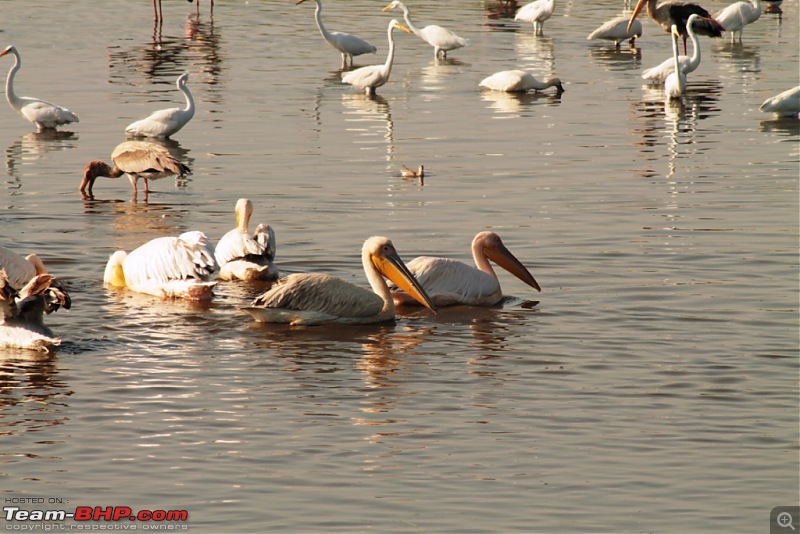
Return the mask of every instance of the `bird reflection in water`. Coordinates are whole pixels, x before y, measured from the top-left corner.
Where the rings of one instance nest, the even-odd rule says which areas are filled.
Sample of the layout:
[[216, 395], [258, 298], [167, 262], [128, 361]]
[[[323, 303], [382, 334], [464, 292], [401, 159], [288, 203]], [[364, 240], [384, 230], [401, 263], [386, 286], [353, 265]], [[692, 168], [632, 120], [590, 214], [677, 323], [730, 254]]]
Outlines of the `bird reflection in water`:
[[538, 92], [512, 93], [496, 91], [482, 91], [480, 95], [481, 99], [487, 103], [487, 107], [496, 113], [498, 119], [517, 118], [533, 115], [533, 105], [537, 103], [547, 103], [551, 105], [556, 105], [560, 104], [562, 94], [558, 93], [544, 93]]
[[342, 93], [342, 101], [344, 112], [344, 119], [347, 124], [347, 131], [357, 136], [353, 142], [359, 146], [360, 150], [373, 150], [379, 147], [383, 147], [386, 153], [387, 168], [391, 166], [395, 151], [394, 126], [390, 104], [386, 99], [379, 95], [369, 95], [354, 93]]
[[39, 165], [38, 160], [43, 159], [45, 155], [51, 152], [58, 152], [76, 148], [79, 137], [75, 132], [51, 130], [40, 132], [30, 132], [23, 135], [6, 149], [6, 173], [19, 181], [18, 172], [19, 165]]

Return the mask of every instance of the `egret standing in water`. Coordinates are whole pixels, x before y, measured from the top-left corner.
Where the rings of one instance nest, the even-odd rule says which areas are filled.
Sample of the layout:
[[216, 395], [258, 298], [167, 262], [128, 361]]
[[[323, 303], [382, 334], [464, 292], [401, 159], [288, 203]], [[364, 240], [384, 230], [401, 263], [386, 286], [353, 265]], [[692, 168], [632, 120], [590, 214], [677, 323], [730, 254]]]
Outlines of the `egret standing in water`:
[[[316, 4], [315, 16], [316, 22], [320, 32], [324, 38], [330, 45], [341, 53], [342, 59], [342, 70], [353, 66], [353, 57], [368, 53], [375, 53], [377, 50], [375, 46], [357, 36], [341, 32], [330, 32], [324, 25], [321, 18], [322, 7], [321, 0], [315, 0]], [[297, 0], [296, 5], [302, 4], [305, 0]]]
[[676, 25], [672, 25], [672, 36], [673, 59], [674, 71], [668, 75], [665, 81], [665, 96], [669, 99], [678, 99], [683, 95], [686, 89], [687, 80], [685, 75], [681, 70], [679, 60], [679, 56], [677, 40], [680, 35]]
[[737, 31], [739, 35], [739, 42], [742, 43], [742, 36], [744, 27], [758, 20], [762, 13], [762, 6], [760, 0], [752, 0], [748, 1], [740, 1], [730, 5], [719, 12], [714, 17], [726, 30], [730, 32], [732, 44], [734, 42]]
[[43, 100], [30, 97], [18, 97], [14, 91], [13, 83], [17, 72], [21, 67], [21, 57], [15, 46], [9, 46], [0, 54], [0, 58], [10, 53], [15, 56], [15, 62], [8, 73], [5, 90], [7, 99], [11, 107], [21, 115], [36, 126], [39, 133], [49, 129], [54, 129], [59, 126], [79, 121], [78, 116], [67, 109]]
[[[694, 29], [693, 21], [701, 18], [698, 14], [693, 14], [687, 20], [687, 31], [692, 41], [693, 47], [693, 52], [691, 56], [679, 55], [678, 60], [681, 70], [685, 75], [695, 71], [699, 67], [701, 60], [701, 55], [699, 39]], [[663, 83], [669, 75], [675, 71], [675, 62], [673, 56], [666, 59], [658, 66], [647, 69], [642, 72], [642, 78], [653, 83]]]
[[342, 81], [364, 91], [368, 95], [374, 95], [377, 88], [385, 84], [389, 79], [391, 72], [394, 56], [395, 45], [393, 37], [393, 32], [394, 28], [399, 28], [407, 33], [411, 33], [411, 31], [393, 18], [389, 23], [387, 33], [389, 44], [389, 50], [386, 62], [382, 65], [372, 65], [359, 68], [342, 74]]
[[513, 19], [533, 23], [534, 35], [543, 35], [543, 23], [552, 16], [555, 5], [555, 0], [537, 0], [520, 8]]
[[135, 122], [127, 126], [125, 131], [128, 136], [140, 137], [167, 138], [176, 133], [186, 125], [193, 117], [195, 113], [195, 104], [191, 93], [186, 85], [190, 73], [185, 73], [177, 79], [176, 86], [183, 94], [186, 100], [186, 108], [170, 108], [156, 111], [146, 118]]
[[468, 45], [468, 41], [460, 37], [451, 31], [439, 25], [429, 25], [419, 29], [410, 19], [409, 9], [401, 2], [396, 0], [383, 8], [383, 11], [399, 8], [404, 12], [404, 19], [408, 28], [416, 35], [429, 44], [434, 47], [434, 51], [435, 59], [439, 59], [440, 52], [443, 58], [447, 58], [447, 52], [464, 47]]

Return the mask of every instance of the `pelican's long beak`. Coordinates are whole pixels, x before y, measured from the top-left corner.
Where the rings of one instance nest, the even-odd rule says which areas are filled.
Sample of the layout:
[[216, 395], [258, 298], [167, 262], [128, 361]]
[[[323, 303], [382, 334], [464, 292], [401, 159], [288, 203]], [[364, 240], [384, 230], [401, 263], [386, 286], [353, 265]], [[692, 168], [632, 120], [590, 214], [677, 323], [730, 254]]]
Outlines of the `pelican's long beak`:
[[501, 243], [497, 248], [484, 248], [483, 251], [488, 258], [528, 285], [541, 292], [541, 288], [532, 275], [524, 265]]
[[409, 29], [401, 23], [397, 22], [397, 27], [407, 33], [412, 33], [410, 29]]
[[390, 4], [383, 8], [382, 11], [386, 11], [392, 9], [393, 5], [391, 2]]
[[630, 31], [630, 28], [633, 22], [646, 4], [648, 0], [639, 0], [634, 10], [633, 11], [627, 27], [626, 31]]
[[371, 259], [376, 268], [387, 278], [425, 307], [435, 312], [437, 311], [435, 304], [403, 262], [397, 253], [387, 256], [382, 256], [372, 255]]

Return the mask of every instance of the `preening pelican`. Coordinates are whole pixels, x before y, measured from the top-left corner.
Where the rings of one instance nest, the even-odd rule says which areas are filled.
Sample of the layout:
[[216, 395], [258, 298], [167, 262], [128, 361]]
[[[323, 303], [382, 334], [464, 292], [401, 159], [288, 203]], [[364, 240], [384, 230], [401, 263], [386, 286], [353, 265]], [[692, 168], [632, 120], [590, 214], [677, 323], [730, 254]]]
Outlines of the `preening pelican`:
[[520, 8], [513, 19], [520, 21], [528, 22], [532, 23], [535, 35], [543, 35], [543, 23], [550, 18], [553, 13], [555, 5], [555, 0], [537, 0]]
[[366, 289], [336, 277], [325, 274], [293, 274], [281, 279], [269, 290], [254, 300], [250, 307], [242, 308], [259, 322], [286, 323], [293, 325], [312, 325], [328, 323], [367, 324], [390, 321], [395, 318], [395, 309], [392, 297], [384, 277], [388, 278], [409, 295], [428, 308], [435, 311], [435, 305], [403, 263], [390, 240], [385, 237], [375, 236], [366, 240], [362, 249], [362, 264], [372, 291]]
[[[356, 36], [350, 34], [339, 32], [331, 32], [327, 30], [322, 21], [321, 17], [322, 7], [321, 0], [315, 0], [316, 4], [315, 16], [316, 22], [320, 32], [324, 38], [330, 45], [341, 53], [342, 57], [342, 69], [348, 68], [353, 66], [353, 57], [368, 53], [375, 53], [378, 49], [368, 42]], [[297, 0], [296, 5], [302, 4], [305, 0]]]
[[760, 110], [764, 112], [771, 112], [780, 117], [789, 117], [800, 118], [800, 85], [768, 99], [760, 106]]
[[389, 44], [389, 50], [386, 62], [382, 65], [372, 65], [359, 68], [342, 74], [342, 81], [355, 87], [364, 90], [367, 95], [374, 95], [376, 88], [385, 84], [389, 79], [393, 62], [395, 45], [393, 37], [393, 28], [399, 28], [407, 33], [412, 33], [404, 26], [395, 19], [393, 19], [389, 22], [387, 33]]
[[111, 157], [114, 164], [113, 168], [101, 161], [90, 161], [85, 167], [82, 181], [79, 190], [84, 199], [94, 199], [92, 188], [97, 177], [117, 178], [123, 174], [127, 174], [133, 188], [133, 199], [135, 200], [138, 194], [137, 182], [140, 177], [144, 180], [145, 188], [145, 200], [147, 200], [149, 189], [148, 180], [153, 180], [173, 175], [182, 176], [192, 171], [172, 155], [166, 148], [154, 143], [142, 141], [125, 141], [117, 146], [112, 153]]
[[[692, 14], [687, 20], [687, 31], [692, 41], [693, 51], [692, 56], [678, 55], [678, 62], [680, 69], [685, 75], [695, 71], [698, 67], [701, 61], [701, 55], [699, 39], [694, 29], [693, 22], [701, 17], [696, 14]], [[647, 69], [642, 72], [642, 78], [652, 83], [663, 83], [671, 73], [675, 72], [675, 63], [674, 56], [666, 59], [658, 66]]]
[[673, 39], [672, 37], [673, 59], [673, 72], [668, 75], [665, 81], [665, 96], [669, 99], [674, 99], [679, 98], [685, 93], [687, 80], [685, 75], [680, 68], [678, 48], [677, 40], [680, 35], [676, 25], [672, 25], [672, 29]]
[[205, 234], [199, 231], [188, 231], [177, 237], [162, 237], [151, 240], [129, 253], [117, 251], [112, 254], [106, 266], [104, 274], [104, 283], [117, 287], [126, 287], [134, 291], [165, 298], [183, 298], [191, 300], [210, 300], [213, 296], [213, 288], [217, 283], [207, 280], [217, 267], [214, 255], [214, 249]]
[[479, 87], [496, 91], [511, 92], [526, 92], [532, 89], [536, 91], [540, 91], [550, 87], [556, 87], [558, 95], [564, 92], [561, 80], [556, 77], [551, 77], [544, 81], [540, 81], [529, 73], [523, 70], [510, 70], [498, 72], [484, 79], [479, 83]]
[[751, 0], [749, 1], [740, 1], [728, 6], [715, 15], [714, 18], [723, 26], [725, 30], [730, 32], [732, 44], [734, 42], [737, 31], [739, 35], [739, 42], [741, 42], [744, 27], [756, 21], [760, 18], [762, 11], [761, 0]]
[[253, 211], [252, 202], [246, 198], [240, 198], [235, 205], [236, 227], [225, 234], [215, 247], [215, 257], [220, 269], [219, 278], [226, 280], [266, 280], [278, 278], [278, 269], [272, 264], [276, 251], [276, 240], [275, 233], [271, 226], [259, 224], [252, 235], [248, 229], [249, 221]]
[[628, 16], [619, 16], [604, 23], [585, 38], [591, 40], [601, 39], [614, 41], [615, 46], [619, 47], [621, 41], [628, 40], [630, 45], [633, 46], [637, 37], [641, 37], [642, 33], [642, 25], [640, 21], [636, 20], [628, 27]]
[[694, 29], [698, 34], [713, 37], [721, 37], [725, 29], [720, 23], [713, 19], [708, 11], [696, 4], [673, 1], [667, 1], [657, 5], [657, 0], [639, 0], [629, 20], [629, 29], [646, 3], [647, 12], [651, 19], [660, 25], [665, 32], [671, 33], [671, 26], [676, 25], [683, 40], [684, 54], [688, 53], [686, 43], [688, 36], [686, 29], [686, 22], [691, 14], [697, 14], [702, 18], [695, 24]]
[[409, 178], [424, 178], [424, 165], [419, 165], [416, 170], [410, 168], [404, 165], [400, 167], [401, 176]]
[[193, 117], [195, 113], [195, 104], [191, 93], [186, 85], [190, 73], [185, 73], [177, 79], [176, 86], [183, 94], [186, 100], [186, 108], [172, 108], [156, 111], [146, 118], [134, 122], [127, 126], [125, 131], [128, 136], [160, 138], [168, 138], [184, 127]]
[[[490, 306], [498, 304], [503, 298], [502, 290], [496, 275], [489, 261], [490, 259], [528, 285], [541, 292], [541, 288], [532, 275], [516, 257], [507, 249], [498, 235], [489, 231], [478, 233], [472, 241], [472, 255], [477, 268], [453, 259], [423, 256], [415, 258], [408, 263], [408, 267], [437, 306], [463, 305]], [[394, 292], [393, 296], [397, 304], [409, 304], [414, 303], [406, 293]]]
[[15, 46], [9, 46], [0, 54], [0, 58], [10, 53], [15, 56], [15, 62], [9, 71], [6, 82], [6, 97], [11, 107], [21, 115], [36, 126], [39, 133], [49, 129], [54, 129], [58, 126], [74, 122], [79, 122], [78, 116], [67, 109], [43, 100], [30, 97], [20, 97], [15, 94], [13, 84], [17, 72], [21, 67], [21, 57]]
[[404, 14], [404, 19], [408, 28], [416, 35], [429, 44], [434, 47], [434, 52], [435, 58], [439, 58], [440, 52], [443, 58], [447, 58], [447, 51], [458, 49], [468, 45], [468, 41], [460, 37], [454, 33], [439, 25], [429, 25], [419, 29], [410, 19], [409, 9], [402, 2], [395, 0], [381, 10], [385, 11], [396, 8], [400, 8]]

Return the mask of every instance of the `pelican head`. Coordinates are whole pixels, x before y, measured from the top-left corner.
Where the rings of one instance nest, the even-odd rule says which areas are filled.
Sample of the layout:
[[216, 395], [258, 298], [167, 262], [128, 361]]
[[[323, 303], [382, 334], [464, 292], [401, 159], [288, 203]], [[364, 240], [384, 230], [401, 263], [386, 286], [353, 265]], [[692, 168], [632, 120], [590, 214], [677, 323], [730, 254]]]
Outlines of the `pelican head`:
[[110, 257], [104, 272], [104, 283], [118, 287], [126, 287], [126, 283], [123, 268], [123, 264], [128, 254], [124, 251], [115, 251]]
[[542, 290], [532, 275], [522, 263], [507, 249], [498, 235], [489, 231], [477, 234], [473, 241], [473, 249], [479, 247], [480, 251], [489, 259], [512, 274], [525, 283], [538, 291]]
[[93, 198], [92, 188], [97, 177], [109, 177], [113, 178], [121, 176], [124, 173], [116, 167], [113, 168], [104, 162], [100, 161], [90, 161], [85, 167], [82, 181], [80, 185], [79, 190], [83, 198]]
[[249, 221], [253, 211], [253, 206], [251, 201], [246, 198], [240, 198], [237, 202], [235, 207], [236, 223], [237, 227], [246, 231], [249, 224]]
[[436, 307], [432, 300], [406, 266], [399, 256], [391, 240], [385, 237], [375, 236], [365, 241], [362, 250], [362, 259], [369, 261], [381, 275], [387, 278], [421, 304], [431, 310], [436, 312]]

